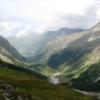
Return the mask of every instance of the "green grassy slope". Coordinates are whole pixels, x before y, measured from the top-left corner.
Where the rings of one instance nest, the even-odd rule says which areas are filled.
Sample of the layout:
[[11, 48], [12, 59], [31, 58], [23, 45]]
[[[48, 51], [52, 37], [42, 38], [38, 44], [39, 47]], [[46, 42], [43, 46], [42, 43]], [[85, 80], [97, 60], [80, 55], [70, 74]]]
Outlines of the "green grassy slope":
[[[100, 61], [99, 58], [100, 60], [100, 45], [99, 47], [100, 43], [100, 31], [97, 31], [89, 33], [90, 31], [89, 32], [82, 37], [83, 38], [78, 39], [75, 41], [69, 44], [66, 48], [59, 52], [51, 56], [51, 57], [48, 62], [48, 65], [55, 69], [60, 68], [59, 72], [60, 70], [60, 72], [65, 74], [69, 74], [75, 78], [79, 77], [81, 73], [85, 72], [92, 64], [96, 64], [95, 63]], [[92, 39], [94, 40], [89, 41], [89, 39], [93, 38]]]
[[[11, 69], [0, 67], [0, 80], [3, 80], [4, 82], [9, 84], [17, 88], [16, 89], [16, 90], [18, 94], [30, 94], [33, 98], [37, 98], [32, 100], [92, 100], [92, 98], [87, 96], [81, 95], [83, 94], [78, 93], [73, 90], [72, 89], [72, 88], [66, 85], [54, 85], [44, 80], [42, 80], [32, 75], [29, 75], [24, 72], [19, 72]], [[1, 98], [2, 97], [2, 93], [0, 93]]]
[[[76, 88], [83, 90], [92, 91], [90, 90], [94, 91], [98, 91], [99, 93], [100, 89], [100, 75], [99, 77], [100, 69], [100, 62], [98, 63], [96, 63], [90, 66], [90, 68], [80, 75], [80, 77], [73, 80], [74, 84], [72, 85]], [[85, 83], [85, 87], [84, 85]]]

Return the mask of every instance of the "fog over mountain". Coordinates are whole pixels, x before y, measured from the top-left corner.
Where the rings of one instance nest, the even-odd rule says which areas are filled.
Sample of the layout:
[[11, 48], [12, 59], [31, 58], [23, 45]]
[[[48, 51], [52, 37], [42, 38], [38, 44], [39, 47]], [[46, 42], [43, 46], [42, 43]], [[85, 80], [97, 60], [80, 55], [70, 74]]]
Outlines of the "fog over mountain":
[[[64, 30], [60, 32], [59, 30], [61, 29], [61, 30], [65, 28], [70, 29], [79, 29], [86, 30], [90, 28], [100, 21], [100, 1], [98, 0], [73, 0], [50, 0], [44, 1], [46, 0], [13, 0], [15, 1], [9, 0], [0, 0], [0, 35], [1, 35], [8, 39], [13, 46], [18, 49], [20, 53], [27, 55], [35, 54], [34, 53], [34, 49], [37, 50], [37, 49], [33, 47], [35, 46], [40, 48], [43, 44], [43, 42], [36, 42], [42, 39], [43, 41], [43, 38], [45, 42], [47, 42], [46, 40], [52, 41], [49, 39], [53, 37], [53, 38], [58, 36], [57, 35], [58, 33], [60, 37]], [[70, 33], [68, 30], [64, 33]], [[47, 34], [45, 37], [43, 34], [43, 33]], [[51, 34], [50, 36], [51, 33], [55, 35], [52, 36]], [[48, 34], [49, 30], [51, 32]], [[78, 32], [80, 31], [76, 31], [74, 32]]]

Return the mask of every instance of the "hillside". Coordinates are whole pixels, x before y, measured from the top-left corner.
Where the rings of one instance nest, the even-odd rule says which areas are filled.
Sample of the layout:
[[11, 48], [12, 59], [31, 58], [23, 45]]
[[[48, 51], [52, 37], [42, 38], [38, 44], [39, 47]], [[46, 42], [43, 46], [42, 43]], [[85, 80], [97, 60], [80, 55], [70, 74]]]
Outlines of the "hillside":
[[[100, 23], [99, 23], [87, 31], [86, 31], [79, 33], [75, 33], [68, 36], [60, 37], [59, 38], [49, 42], [49, 44], [45, 45], [44, 52], [44, 53], [36, 57], [39, 62], [39, 64], [34, 64], [30, 66], [30, 69], [33, 69], [47, 76], [51, 79], [52, 77], [55, 79], [59, 80], [58, 83], [68, 83], [72, 82], [76, 89], [77, 88], [78, 88], [82, 90], [91, 91], [96, 91], [100, 90], [100, 77], [99, 73], [100, 73], [99, 67], [100, 63]], [[44, 62], [41, 62], [42, 61]]]
[[[99, 88], [99, 86], [95, 87], [96, 84], [99, 84], [99, 67], [98, 63], [100, 62], [100, 31], [100, 23], [94, 27], [87, 31], [81, 33], [77, 33], [71, 36], [71, 38], [74, 37], [74, 39], [73, 39], [67, 44], [66, 48], [65, 48], [59, 52], [51, 56], [48, 62], [48, 64], [51, 68], [56, 69], [58, 69], [60, 74], [58, 75], [62, 75], [68, 79], [66, 80], [71, 80], [75, 78], [77, 78], [77, 81], [82, 79], [84, 81], [80, 81], [83, 85], [80, 85], [80, 89], [83, 86], [84, 88], [87, 84], [84, 82], [89, 82], [88, 87], [91, 89], [92, 89], [92, 87], [100, 89]], [[90, 88], [91, 84], [93, 86]], [[78, 37], [76, 40], [75, 37]], [[88, 78], [88, 79], [86, 78], [87, 76]]]
[[[33, 64], [30, 68], [35, 70], [49, 77], [49, 78], [54, 77], [59, 79], [59, 82], [68, 82], [73, 81], [73, 85], [77, 88], [84, 90], [99, 90], [100, 85], [99, 84], [100, 78], [99, 73], [100, 53], [100, 23], [99, 23], [87, 31], [72, 34], [68, 36], [60, 37], [59, 38], [52, 41], [51, 41], [45, 45], [44, 51], [41, 55], [37, 56], [37, 58], [38, 62], [39, 60], [39, 64]], [[40, 63], [42, 61], [44, 62]]]
[[[58, 51], [59, 51], [64, 48], [64, 47], [66, 43], [64, 43], [64, 37], [69, 37], [73, 34], [75, 34], [75, 33], [84, 31], [84, 29], [79, 29], [75, 28], [77, 29], [69, 28], [60, 28], [59, 30], [55, 31], [48, 31], [42, 35], [40, 36], [39, 41], [38, 39], [35, 45], [35, 49], [34, 53], [35, 52], [32, 58], [31, 60], [30, 58], [31, 62], [38, 63], [46, 63], [51, 55]], [[63, 41], [63, 45], [62, 43]]]
[[[29, 67], [28, 69], [29, 66], [25, 66], [28, 68], [25, 68], [23, 61], [23, 59], [17, 57], [21, 55], [9, 44], [9, 42], [2, 38], [0, 43], [1, 48], [0, 55], [0, 96], [1, 100], [52, 100], [64, 100], [68, 99], [69, 100], [94, 100], [94, 97], [86, 96], [74, 91], [68, 84], [63, 84], [55, 85], [47, 81], [47, 77], [44, 76], [34, 71], [31, 71]], [[15, 51], [12, 51], [13, 50]]]
[[0, 36], [0, 59], [8, 63], [14, 64], [17, 65], [22, 65], [25, 60], [24, 57], [22, 57], [18, 51], [4, 38]]
[[[70, 100], [95, 100], [92, 97], [86, 96], [74, 91], [71, 87], [66, 84], [64, 85], [65, 84], [59, 85], [54, 85], [44, 80], [42, 80], [33, 75], [29, 75], [25, 72], [21, 72], [7, 68], [4, 68], [3, 65], [0, 65], [1, 66], [0, 69], [0, 98], [2, 98], [2, 100], [6, 100], [8, 98], [11, 100], [20, 100], [21, 97], [21, 100], [67, 100], [65, 99]], [[8, 66], [7, 63], [6, 66]]]
[[[37, 61], [35, 62], [36, 59], [33, 61], [37, 64], [33, 64], [29, 66], [25, 60], [11, 44], [5, 39], [1, 37], [0, 38], [0, 61], [1, 81], [2, 81], [6, 84], [11, 85], [12, 88], [17, 87], [18, 89], [18, 94], [21, 92], [22, 95], [15, 95], [22, 97], [23, 99], [23, 95], [27, 97], [26, 95], [29, 94], [30, 99], [35, 97], [38, 100], [50, 99], [54, 98], [54, 100], [66, 100], [68, 97], [68, 100], [73, 99], [73, 100], [77, 100], [76, 98], [80, 98], [78, 100], [86, 100], [90, 99], [91, 100], [90, 97], [84, 96], [74, 91], [67, 83], [71, 83], [73, 87], [83, 90], [90, 91], [96, 90], [95, 91], [99, 90], [100, 85], [99, 84], [99, 73], [100, 49], [100, 45], [99, 47], [100, 41], [100, 23], [94, 27], [89, 30], [82, 32], [62, 36], [55, 39], [49, 42], [47, 42], [43, 49], [44, 50], [40, 49], [42, 54], [37, 56]], [[21, 74], [25, 75], [25, 79], [27, 77], [31, 77], [33, 78], [28, 80], [24, 79], [24, 77], [20, 79], [19, 76], [17, 77], [16, 75], [23, 75]], [[56, 84], [59, 83], [59, 85], [54, 85], [50, 83], [52, 83]], [[59, 92], [59, 91], [61, 91], [58, 89], [61, 89], [62, 93]], [[36, 82], [35, 80], [33, 77], [36, 77]], [[16, 89], [13, 90], [17, 93]], [[61, 95], [58, 96], [59, 93], [62, 95], [60, 96]], [[12, 73], [16, 76], [10, 74]], [[48, 80], [50, 82], [47, 82], [47, 78]], [[62, 84], [62, 83], [66, 83], [67, 84]], [[48, 93], [48, 95], [44, 94]], [[64, 94], [69, 94], [67, 95]]]

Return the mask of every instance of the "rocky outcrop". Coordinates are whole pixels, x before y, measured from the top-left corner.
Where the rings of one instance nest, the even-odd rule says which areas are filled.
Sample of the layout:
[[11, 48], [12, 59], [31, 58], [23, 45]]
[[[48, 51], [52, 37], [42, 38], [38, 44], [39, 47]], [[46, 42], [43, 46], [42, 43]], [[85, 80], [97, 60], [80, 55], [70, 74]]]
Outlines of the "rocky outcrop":
[[24, 93], [19, 93], [17, 92], [16, 87], [13, 86], [9, 84], [4, 82], [5, 81], [0, 81], [0, 100], [42, 100], [38, 98], [31, 95], [32, 94]]

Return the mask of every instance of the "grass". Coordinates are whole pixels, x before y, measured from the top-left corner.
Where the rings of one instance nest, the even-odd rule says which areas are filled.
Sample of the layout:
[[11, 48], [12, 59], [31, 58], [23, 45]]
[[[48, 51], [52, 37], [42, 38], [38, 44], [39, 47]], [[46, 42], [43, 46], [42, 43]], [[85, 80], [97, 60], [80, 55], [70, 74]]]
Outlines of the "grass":
[[16, 91], [21, 94], [25, 93], [30, 94], [34, 97], [38, 99], [36, 100], [92, 100], [92, 98], [87, 96], [85, 96], [79, 93], [74, 91], [70, 86], [66, 85], [54, 85], [44, 80], [42, 80], [32, 75], [29, 75], [23, 72], [20, 72], [6, 68], [0, 68], [0, 80], [4, 80], [3, 81], [12, 85], [15, 87], [16, 87]]

